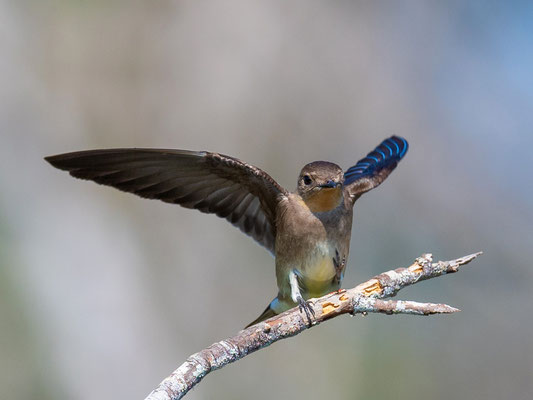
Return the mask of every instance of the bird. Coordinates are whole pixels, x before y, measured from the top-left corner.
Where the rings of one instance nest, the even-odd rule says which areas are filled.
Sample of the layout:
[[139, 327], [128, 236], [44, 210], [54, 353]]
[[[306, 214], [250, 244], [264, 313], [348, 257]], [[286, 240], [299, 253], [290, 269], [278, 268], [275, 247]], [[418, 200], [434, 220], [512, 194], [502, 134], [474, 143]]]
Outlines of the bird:
[[408, 142], [400, 136], [391, 136], [380, 143], [376, 148], [345, 171], [335, 163], [324, 161], [314, 161], [304, 166], [298, 177], [296, 190], [291, 192], [282, 187], [268, 174], [259, 168], [233, 157], [213, 152], [171, 149], [125, 148], [80, 151], [44, 157], [52, 166], [69, 172], [71, 176], [105, 185], [149, 199], [155, 199], [223, 217], [274, 255], [278, 293], [259, 317], [246, 326], [251, 326], [297, 306], [310, 325], [315, 317], [309, 300], [340, 289], [349, 253], [354, 203], [363, 194], [380, 185], [396, 167], [408, 150]]

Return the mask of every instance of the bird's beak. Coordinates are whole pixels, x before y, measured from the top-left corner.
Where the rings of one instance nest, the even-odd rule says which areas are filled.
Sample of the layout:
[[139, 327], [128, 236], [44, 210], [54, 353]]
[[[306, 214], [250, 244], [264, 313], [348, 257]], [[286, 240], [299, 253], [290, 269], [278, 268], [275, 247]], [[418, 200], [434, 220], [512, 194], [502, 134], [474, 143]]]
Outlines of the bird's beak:
[[322, 188], [333, 188], [337, 187], [338, 183], [333, 181], [334, 180], [330, 180], [323, 184], [319, 186]]

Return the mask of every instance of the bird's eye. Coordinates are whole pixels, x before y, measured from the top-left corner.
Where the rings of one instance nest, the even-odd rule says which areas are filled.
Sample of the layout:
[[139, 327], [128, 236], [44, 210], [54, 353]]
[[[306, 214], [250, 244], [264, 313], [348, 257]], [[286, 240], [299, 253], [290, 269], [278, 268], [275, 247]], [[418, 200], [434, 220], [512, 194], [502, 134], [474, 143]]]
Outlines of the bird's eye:
[[306, 175], [303, 177], [303, 181], [305, 185], [310, 185], [312, 182], [312, 180], [309, 175]]

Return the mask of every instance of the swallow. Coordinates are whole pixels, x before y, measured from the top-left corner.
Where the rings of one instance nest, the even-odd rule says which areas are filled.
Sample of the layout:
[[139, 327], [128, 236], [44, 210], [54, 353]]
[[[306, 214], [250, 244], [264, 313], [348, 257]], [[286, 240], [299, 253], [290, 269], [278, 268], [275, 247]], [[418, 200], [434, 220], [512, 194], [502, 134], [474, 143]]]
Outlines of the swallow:
[[275, 258], [278, 293], [261, 315], [247, 326], [256, 324], [298, 305], [310, 325], [315, 316], [308, 300], [340, 289], [348, 259], [353, 217], [353, 205], [361, 195], [380, 185], [396, 167], [408, 150], [408, 141], [396, 135], [382, 142], [366, 156], [345, 171], [336, 164], [324, 161], [311, 162], [303, 167], [298, 177], [296, 192], [291, 192], [282, 187], [266, 172], [236, 158], [213, 152], [166, 149], [123, 148], [81, 151], [45, 157], [46, 161], [55, 167], [69, 172], [73, 177], [89, 180], [149, 199], [155, 199], [212, 214], [227, 220], [268, 250]]

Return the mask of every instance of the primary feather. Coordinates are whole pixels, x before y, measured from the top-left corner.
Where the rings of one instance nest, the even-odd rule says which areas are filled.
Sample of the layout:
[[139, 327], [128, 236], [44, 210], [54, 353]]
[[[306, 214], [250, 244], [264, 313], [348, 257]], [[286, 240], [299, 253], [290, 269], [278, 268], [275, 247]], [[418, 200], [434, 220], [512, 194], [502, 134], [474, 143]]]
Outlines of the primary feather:
[[47, 161], [57, 168], [68, 171], [74, 177], [90, 180], [150, 199], [156, 199], [194, 209], [207, 213], [212, 213], [227, 220], [273, 253], [276, 233], [275, 219], [276, 207], [279, 197], [286, 194], [286, 190], [279, 185], [266, 173], [258, 168], [231, 157], [216, 153], [179, 150], [147, 149], [109, 149], [76, 152], [47, 157]]

